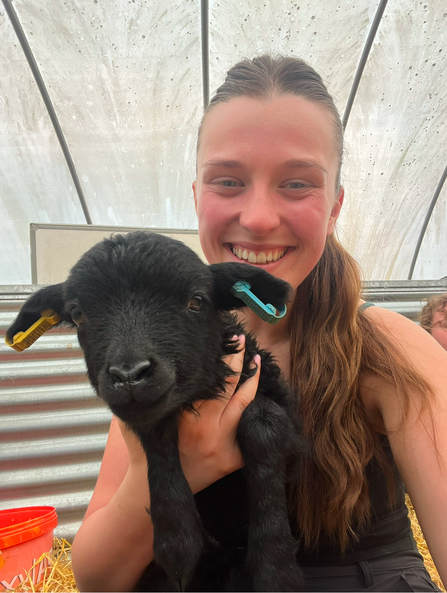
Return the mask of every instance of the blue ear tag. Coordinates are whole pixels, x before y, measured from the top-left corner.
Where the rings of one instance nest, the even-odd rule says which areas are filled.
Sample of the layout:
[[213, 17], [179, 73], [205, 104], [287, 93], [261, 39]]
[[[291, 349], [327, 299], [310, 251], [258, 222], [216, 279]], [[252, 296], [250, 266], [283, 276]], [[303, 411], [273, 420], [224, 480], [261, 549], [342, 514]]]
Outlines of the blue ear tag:
[[238, 281], [232, 286], [231, 291], [233, 295], [240, 299], [263, 320], [272, 324], [277, 323], [286, 314], [287, 308], [284, 303], [281, 308], [277, 310], [272, 304], [265, 304], [255, 296], [253, 292], [251, 292], [249, 283], [245, 281]]

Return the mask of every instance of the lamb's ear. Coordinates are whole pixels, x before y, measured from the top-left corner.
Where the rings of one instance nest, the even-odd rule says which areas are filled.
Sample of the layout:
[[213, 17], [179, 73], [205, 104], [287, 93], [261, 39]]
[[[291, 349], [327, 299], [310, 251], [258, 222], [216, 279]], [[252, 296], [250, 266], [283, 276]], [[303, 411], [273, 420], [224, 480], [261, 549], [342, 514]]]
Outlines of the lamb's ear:
[[228, 263], [214, 264], [209, 266], [214, 278], [214, 292], [213, 299], [218, 309], [225, 310], [230, 310], [245, 307], [246, 305], [243, 301], [232, 293], [231, 289], [236, 282], [241, 281], [247, 281], [251, 287], [251, 291], [264, 303], [270, 303], [279, 310], [289, 299], [292, 292], [292, 287], [286, 282], [273, 276], [262, 269], [246, 264], [240, 264], [236, 262], [226, 262]]
[[[14, 336], [20, 332], [25, 332], [33, 326], [41, 317], [43, 312], [50, 310], [59, 316], [60, 320], [54, 323], [55, 319], [49, 324], [57, 325], [63, 321], [72, 322], [64, 310], [63, 283], [44, 287], [35, 293], [25, 302], [13, 324], [6, 330], [6, 340], [8, 344], [12, 344]], [[48, 329], [50, 328], [46, 326], [46, 329], [42, 328], [38, 331], [35, 337], [29, 341], [29, 344], [25, 345], [23, 349]]]

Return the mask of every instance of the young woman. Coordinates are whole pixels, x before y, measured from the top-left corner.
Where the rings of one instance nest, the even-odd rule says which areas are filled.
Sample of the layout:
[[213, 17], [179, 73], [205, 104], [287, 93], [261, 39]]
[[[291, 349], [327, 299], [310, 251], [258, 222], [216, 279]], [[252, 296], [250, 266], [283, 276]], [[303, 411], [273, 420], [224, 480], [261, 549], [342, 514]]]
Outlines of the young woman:
[[[416, 551], [404, 503], [403, 480], [410, 495], [438, 570], [447, 583], [447, 353], [425, 332], [406, 318], [379, 307], [366, 307], [360, 297], [360, 279], [355, 263], [334, 238], [334, 228], [345, 196], [339, 180], [343, 148], [342, 124], [333, 102], [319, 75], [300, 59], [261, 57], [235, 65], [209, 105], [198, 134], [197, 177], [193, 187], [202, 247], [209, 262], [242, 261], [256, 265], [291, 283], [295, 297], [286, 317], [273, 327], [247, 311], [243, 316], [249, 330], [255, 333], [261, 346], [272, 351], [289, 381], [303, 397], [297, 404], [304, 420], [305, 432], [314, 449], [314, 459], [305, 461], [299, 491], [290, 493], [291, 525], [301, 541], [298, 556], [309, 591], [385, 590], [435, 590]], [[75, 540], [72, 558], [78, 586], [83, 590], [131, 590], [152, 557], [151, 522], [145, 508], [150, 506], [145, 457], [135, 437], [113, 420], [98, 482], [83, 524]], [[185, 414], [180, 421], [180, 454], [185, 475], [194, 494], [244, 464], [234, 437], [241, 414], [255, 396], [259, 372], [236, 391], [237, 378], [229, 383], [224, 399], [200, 404], [200, 417]], [[241, 352], [228, 361], [236, 373], [241, 366]]]

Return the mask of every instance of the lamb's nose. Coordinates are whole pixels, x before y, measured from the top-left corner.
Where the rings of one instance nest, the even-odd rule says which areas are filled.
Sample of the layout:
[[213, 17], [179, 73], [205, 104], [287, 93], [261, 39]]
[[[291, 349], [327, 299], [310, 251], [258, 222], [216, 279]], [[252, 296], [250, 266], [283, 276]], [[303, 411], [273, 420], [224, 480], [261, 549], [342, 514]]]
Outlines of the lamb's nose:
[[136, 382], [141, 380], [147, 375], [151, 373], [152, 369], [152, 362], [148, 360], [144, 360], [137, 363], [131, 367], [125, 366], [118, 366], [114, 365], [109, 368], [109, 373], [117, 378], [116, 381], [125, 383]]

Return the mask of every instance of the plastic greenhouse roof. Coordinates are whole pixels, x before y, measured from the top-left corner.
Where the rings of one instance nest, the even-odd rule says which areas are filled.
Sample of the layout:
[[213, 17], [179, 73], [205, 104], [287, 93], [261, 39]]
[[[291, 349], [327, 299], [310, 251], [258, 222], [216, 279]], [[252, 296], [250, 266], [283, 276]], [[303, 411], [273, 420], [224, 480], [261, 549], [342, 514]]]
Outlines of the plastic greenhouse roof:
[[0, 284], [24, 284], [30, 282], [29, 223], [85, 224], [184, 229], [197, 229], [191, 187], [195, 174], [195, 142], [205, 98], [220, 84], [228, 67], [240, 59], [269, 51], [303, 57], [321, 73], [346, 121], [346, 151], [342, 174], [346, 195], [339, 226], [341, 240], [362, 265], [365, 279], [436, 279], [447, 275], [447, 152], [446, 99], [447, 9], [444, 0], [335, 1], [305, 2], [284, 0], [240, 1], [78, 0], [74, 2], [23, 0], [4, 0], [0, 16], [0, 144], [1, 246]]

